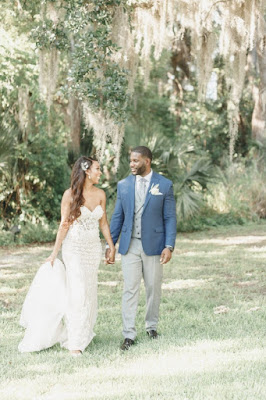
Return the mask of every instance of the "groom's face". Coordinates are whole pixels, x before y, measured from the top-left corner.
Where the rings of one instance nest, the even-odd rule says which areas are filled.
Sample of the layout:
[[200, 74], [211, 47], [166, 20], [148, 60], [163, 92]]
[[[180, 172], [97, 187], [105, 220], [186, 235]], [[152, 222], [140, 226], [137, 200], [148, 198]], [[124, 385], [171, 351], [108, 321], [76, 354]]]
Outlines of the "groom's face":
[[133, 175], [141, 175], [145, 174], [148, 168], [149, 162], [149, 160], [145, 157], [143, 157], [140, 153], [134, 152], [132, 152], [130, 158], [130, 165], [131, 171]]

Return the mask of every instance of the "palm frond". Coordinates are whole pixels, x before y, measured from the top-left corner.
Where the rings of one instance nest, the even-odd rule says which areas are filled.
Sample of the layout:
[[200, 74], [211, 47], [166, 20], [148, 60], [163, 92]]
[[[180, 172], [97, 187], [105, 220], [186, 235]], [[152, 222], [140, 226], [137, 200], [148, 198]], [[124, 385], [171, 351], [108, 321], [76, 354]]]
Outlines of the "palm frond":
[[210, 161], [203, 158], [198, 160], [193, 164], [191, 168], [186, 174], [183, 179], [181, 186], [182, 187], [187, 185], [192, 186], [197, 182], [203, 189], [207, 189], [208, 184], [213, 181], [217, 178], [217, 174], [214, 166]]
[[202, 205], [202, 198], [201, 193], [194, 192], [193, 190], [188, 187], [184, 187], [182, 191], [178, 193], [177, 191], [177, 214], [179, 218], [184, 219], [191, 217], [197, 213]]
[[197, 213], [201, 207], [203, 203], [203, 194], [202, 190], [206, 190], [209, 184], [214, 181], [218, 177], [216, 169], [210, 161], [205, 159], [199, 159], [194, 163], [189, 171], [184, 175], [183, 179], [176, 184], [177, 202], [177, 210], [179, 214], [182, 219], [186, 219], [191, 217]]

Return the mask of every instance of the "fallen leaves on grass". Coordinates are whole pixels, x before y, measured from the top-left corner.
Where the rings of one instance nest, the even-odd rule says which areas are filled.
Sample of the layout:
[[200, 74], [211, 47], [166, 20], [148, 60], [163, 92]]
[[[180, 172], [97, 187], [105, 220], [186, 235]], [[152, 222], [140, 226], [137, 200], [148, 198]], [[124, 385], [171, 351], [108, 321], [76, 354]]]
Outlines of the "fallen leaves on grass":
[[119, 285], [119, 281], [107, 281], [105, 282], [101, 281], [103, 282], [98, 282], [98, 285], [107, 286], [115, 287]]
[[178, 280], [172, 281], [168, 283], [164, 283], [162, 286], [162, 289], [167, 290], [176, 290], [187, 289], [197, 287], [199, 287], [205, 284], [208, 280], [200, 279], [187, 279], [185, 280]]
[[228, 313], [230, 310], [230, 308], [223, 305], [219, 306], [214, 308], [214, 314], [219, 314]]
[[261, 309], [261, 307], [252, 307], [254, 308], [250, 308], [250, 309], [246, 311], [248, 312], [252, 312], [257, 311]]
[[247, 286], [252, 286], [258, 284], [258, 281], [254, 280], [252, 282], [252, 280], [250, 281], [242, 281], [234, 283], [234, 286], [244, 287]]

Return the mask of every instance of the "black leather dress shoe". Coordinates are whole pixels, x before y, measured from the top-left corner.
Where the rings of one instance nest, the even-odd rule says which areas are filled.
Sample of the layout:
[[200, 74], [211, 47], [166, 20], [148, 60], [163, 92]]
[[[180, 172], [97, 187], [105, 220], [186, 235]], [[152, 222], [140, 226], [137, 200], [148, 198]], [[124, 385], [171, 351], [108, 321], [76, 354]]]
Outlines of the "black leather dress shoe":
[[133, 344], [134, 346], [134, 340], [127, 338], [126, 337], [123, 343], [120, 348], [124, 351], [124, 350], [128, 350], [130, 346], [131, 347]]
[[150, 330], [152, 331], [147, 331], [147, 335], [152, 339], [156, 339], [158, 336], [158, 334], [156, 330]]

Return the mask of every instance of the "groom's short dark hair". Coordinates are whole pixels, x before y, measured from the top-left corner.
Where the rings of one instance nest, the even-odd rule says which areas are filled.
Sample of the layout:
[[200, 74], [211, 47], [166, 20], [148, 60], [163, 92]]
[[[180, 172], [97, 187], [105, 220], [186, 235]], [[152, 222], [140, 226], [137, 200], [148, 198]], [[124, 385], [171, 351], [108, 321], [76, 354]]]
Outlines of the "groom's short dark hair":
[[152, 161], [152, 154], [151, 150], [147, 147], [143, 146], [138, 146], [131, 150], [131, 152], [133, 152], [140, 153], [142, 156], [148, 158]]

